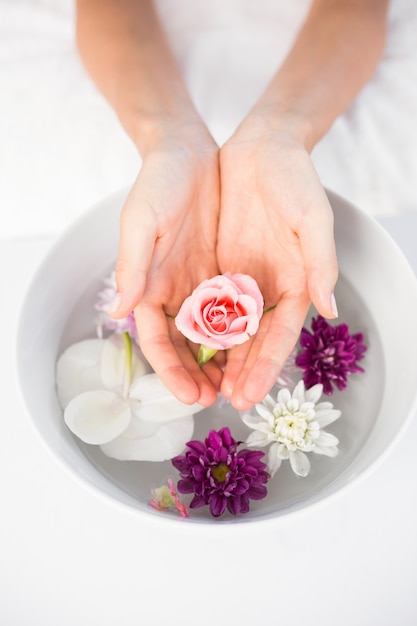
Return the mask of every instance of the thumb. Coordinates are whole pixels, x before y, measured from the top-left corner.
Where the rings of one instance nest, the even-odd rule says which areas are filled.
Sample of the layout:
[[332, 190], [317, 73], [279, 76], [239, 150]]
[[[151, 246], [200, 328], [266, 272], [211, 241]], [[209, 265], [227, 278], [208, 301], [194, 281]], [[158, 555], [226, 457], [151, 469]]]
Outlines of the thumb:
[[152, 210], [142, 203], [136, 202], [129, 196], [121, 211], [118, 253], [115, 270], [116, 275], [117, 293], [109, 312], [110, 316], [116, 319], [125, 317], [131, 313], [140, 301], [145, 290], [147, 274], [151, 261], [156, 239], [156, 225]]

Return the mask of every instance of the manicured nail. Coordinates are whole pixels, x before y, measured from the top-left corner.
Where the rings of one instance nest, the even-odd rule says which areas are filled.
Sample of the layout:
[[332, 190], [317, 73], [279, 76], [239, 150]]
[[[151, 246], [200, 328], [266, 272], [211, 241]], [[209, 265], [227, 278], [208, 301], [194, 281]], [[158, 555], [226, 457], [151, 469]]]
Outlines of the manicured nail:
[[108, 313], [111, 315], [117, 313], [121, 303], [122, 297], [120, 293], [116, 293], [116, 294], [109, 308]]
[[332, 292], [331, 297], [331, 305], [332, 311], [335, 317], [338, 317], [338, 311], [336, 302], [334, 294]]

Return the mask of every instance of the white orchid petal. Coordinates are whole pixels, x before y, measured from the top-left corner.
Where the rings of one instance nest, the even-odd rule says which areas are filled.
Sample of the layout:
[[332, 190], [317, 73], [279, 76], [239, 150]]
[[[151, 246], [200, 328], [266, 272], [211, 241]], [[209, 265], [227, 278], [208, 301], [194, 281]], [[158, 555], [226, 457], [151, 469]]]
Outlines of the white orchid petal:
[[[101, 377], [106, 388], [114, 390], [119, 390], [123, 388], [126, 375], [127, 359], [125, 344], [121, 334], [115, 333], [105, 341], [100, 366]], [[132, 344], [132, 365], [131, 376], [132, 380], [138, 379], [146, 373], [147, 369], [145, 362], [138, 356], [138, 349], [135, 344]]]
[[192, 415], [202, 410], [204, 407], [196, 403], [189, 405], [180, 402], [165, 386], [156, 374], [146, 374], [132, 384], [129, 394], [130, 400], [134, 399], [138, 401], [132, 404], [132, 408], [136, 416], [141, 419], [159, 423], [166, 423]]
[[150, 371], [150, 367], [140, 351], [140, 350], [137, 344], [133, 342], [132, 345], [132, 384], [140, 378], [145, 375]]
[[87, 391], [104, 388], [101, 378], [98, 365], [100, 361], [104, 346], [105, 341], [100, 339], [89, 339], [71, 345], [62, 353], [58, 360], [56, 370], [56, 381], [58, 398], [62, 407], [65, 408], [71, 400], [80, 394]]
[[160, 427], [160, 424], [147, 421], [143, 420], [139, 418], [133, 413], [132, 414], [131, 420], [127, 429], [123, 432], [123, 436], [130, 439], [145, 438], [150, 437], [155, 434]]
[[[107, 389], [119, 390], [123, 388], [125, 378], [128, 374], [126, 370], [127, 366], [127, 359], [125, 343], [121, 334], [115, 333], [105, 341], [100, 366], [103, 383]], [[132, 346], [132, 367], [131, 376], [137, 365], [138, 358]], [[143, 374], [146, 370], [146, 366], [142, 364]]]
[[121, 460], [128, 460], [149, 461], [158, 462], [170, 459], [179, 454], [184, 450], [186, 444], [192, 437], [194, 426], [194, 418], [190, 416], [184, 419], [175, 421], [168, 424], [161, 425], [155, 433], [149, 437], [139, 438], [130, 438], [124, 433], [119, 437], [108, 443], [101, 446], [102, 450], [107, 456]]
[[71, 431], [83, 441], [90, 444], [102, 444], [108, 442], [117, 437], [126, 430], [131, 419], [131, 412], [129, 406], [125, 403], [115, 394], [106, 390], [89, 391], [79, 395], [72, 400], [65, 409], [64, 416], [64, 420]]
[[304, 453], [299, 450], [290, 451], [289, 458], [291, 467], [295, 474], [301, 477], [305, 477], [309, 474], [310, 468], [310, 462], [308, 458]]
[[113, 334], [110, 338], [106, 340], [100, 365], [101, 371], [101, 375], [104, 385], [109, 389], [122, 389], [125, 376], [126, 364], [126, 355], [123, 346], [123, 338], [119, 335]]

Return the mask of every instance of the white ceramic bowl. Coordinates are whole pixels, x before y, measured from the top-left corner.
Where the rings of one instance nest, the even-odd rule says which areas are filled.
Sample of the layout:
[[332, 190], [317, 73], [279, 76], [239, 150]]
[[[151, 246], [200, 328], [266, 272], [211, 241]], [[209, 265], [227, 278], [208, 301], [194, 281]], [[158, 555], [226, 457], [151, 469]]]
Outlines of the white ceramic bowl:
[[[379, 464], [399, 439], [417, 409], [417, 350], [409, 348], [417, 345], [417, 283], [414, 274], [397, 245], [376, 221], [329, 191], [329, 197], [335, 213], [335, 232], [341, 276], [336, 291], [340, 320], [348, 323], [352, 332], [364, 332], [368, 350], [362, 363], [367, 373], [351, 376], [348, 391], [334, 394], [331, 402], [344, 413], [328, 430], [340, 438], [339, 455], [334, 459], [313, 455], [311, 474], [306, 478], [297, 478], [285, 464], [268, 484], [268, 497], [252, 504], [250, 513], [238, 517], [226, 516], [213, 520], [205, 508], [196, 511], [184, 522], [175, 514], [155, 512], [148, 504], [151, 486], [158, 486], [169, 476], [176, 477], [176, 472], [169, 463], [121, 462], [105, 457], [97, 447], [85, 445], [73, 436], [65, 425], [55, 392], [55, 364], [59, 355], [69, 344], [94, 334], [93, 304], [102, 279], [113, 267], [117, 248], [119, 212], [127, 192], [121, 192], [99, 204], [79, 220], [56, 244], [38, 270], [29, 288], [21, 313], [17, 345], [18, 374], [29, 416], [47, 446], [65, 467], [96, 495], [104, 496], [117, 506], [129, 507], [135, 513], [169, 523], [185, 523], [192, 526], [227, 525], [232, 527], [266, 521], [274, 522], [318, 505], [356, 483]], [[209, 429], [229, 424], [235, 437], [246, 438], [248, 432], [232, 408], [215, 406], [196, 415], [195, 437], [204, 438]]]

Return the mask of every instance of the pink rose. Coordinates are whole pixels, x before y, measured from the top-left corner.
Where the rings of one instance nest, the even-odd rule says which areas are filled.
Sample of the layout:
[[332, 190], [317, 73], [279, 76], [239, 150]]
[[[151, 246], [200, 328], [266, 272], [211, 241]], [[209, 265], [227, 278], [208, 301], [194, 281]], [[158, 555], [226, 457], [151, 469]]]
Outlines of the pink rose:
[[227, 272], [202, 282], [183, 303], [175, 319], [176, 326], [181, 333], [195, 343], [204, 345], [214, 350], [220, 350], [229, 348], [247, 341], [249, 337], [257, 332], [259, 325], [259, 321], [262, 316], [264, 303], [262, 295], [255, 280], [247, 275]]

